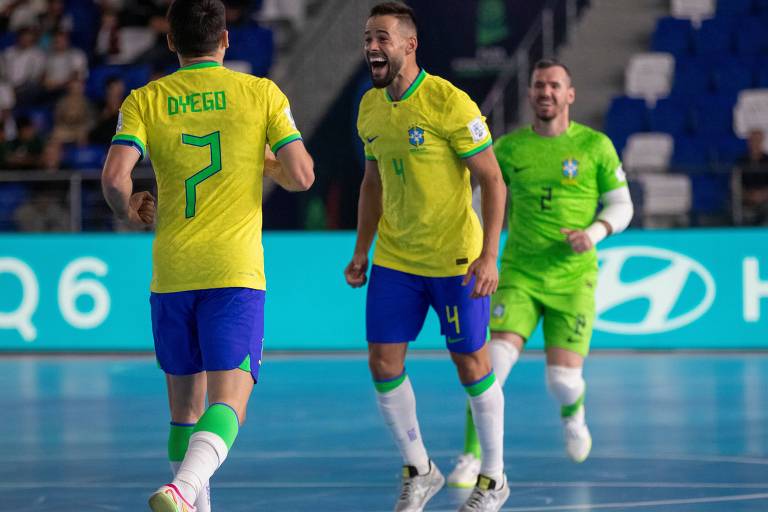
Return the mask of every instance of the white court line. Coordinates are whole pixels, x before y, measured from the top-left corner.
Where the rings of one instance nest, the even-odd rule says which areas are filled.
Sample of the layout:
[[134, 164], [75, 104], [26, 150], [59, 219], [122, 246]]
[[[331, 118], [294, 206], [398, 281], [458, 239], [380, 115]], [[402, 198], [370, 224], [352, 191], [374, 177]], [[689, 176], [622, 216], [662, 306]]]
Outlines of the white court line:
[[[592, 482], [588, 481], [554, 482], [517, 481], [508, 483], [511, 488], [547, 488], [551, 489], [562, 488], [582, 488], [586, 487], [601, 488], [644, 488], [689, 489], [755, 489], [768, 490], [768, 483], [712, 483], [690, 482]], [[224, 481], [216, 483], [216, 488], [227, 489], [241, 489], [256, 488], [263, 489], [302, 488], [306, 489], [385, 488], [394, 488], [396, 482], [383, 482], [379, 481], [371, 482], [262, 482], [250, 481]], [[119, 482], [115, 483], [66, 481], [45, 482], [41, 481], [30, 481], [28, 482], [0, 482], [0, 489], [8, 489], [21, 488], [25, 489], [54, 488], [62, 489], [81, 488], [102, 488], [106, 485], [111, 488], [128, 489], [141, 489], [150, 487], [157, 482]]]
[[[270, 460], [279, 459], [362, 459], [396, 457], [397, 453], [393, 450], [367, 451], [355, 450], [341, 451], [235, 451], [228, 458], [241, 459]], [[124, 453], [104, 451], [96, 453], [62, 454], [39, 454], [27, 456], [20, 454], [3, 457], [4, 463], [81, 461], [114, 460], [164, 459], [166, 455], [165, 451], [157, 450], [149, 450], [141, 452], [133, 451]], [[669, 454], [639, 455], [616, 453], [597, 453], [593, 451], [589, 460], [607, 459], [612, 460], [700, 462], [745, 464], [755, 465], [768, 465], [768, 458], [735, 456]], [[510, 462], [508, 466], [514, 466], [514, 460], [522, 458], [532, 458], [541, 459], [545, 458], [562, 459], [563, 455], [558, 452], [526, 452], [508, 451], [505, 457]], [[456, 450], [436, 450], [429, 453], [434, 457], [455, 457]]]

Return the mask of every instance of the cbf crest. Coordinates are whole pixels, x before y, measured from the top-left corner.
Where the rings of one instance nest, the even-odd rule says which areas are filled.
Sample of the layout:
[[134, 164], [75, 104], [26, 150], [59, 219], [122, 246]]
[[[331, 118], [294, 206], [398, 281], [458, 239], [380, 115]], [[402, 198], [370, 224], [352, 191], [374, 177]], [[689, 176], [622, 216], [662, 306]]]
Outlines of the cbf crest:
[[562, 167], [562, 173], [564, 177], [563, 184], [575, 184], [579, 173], [579, 161], [573, 158], [563, 160]]
[[417, 149], [422, 149], [421, 147], [425, 141], [425, 132], [421, 127], [417, 126], [413, 126], [408, 129], [408, 137], [409, 143]]

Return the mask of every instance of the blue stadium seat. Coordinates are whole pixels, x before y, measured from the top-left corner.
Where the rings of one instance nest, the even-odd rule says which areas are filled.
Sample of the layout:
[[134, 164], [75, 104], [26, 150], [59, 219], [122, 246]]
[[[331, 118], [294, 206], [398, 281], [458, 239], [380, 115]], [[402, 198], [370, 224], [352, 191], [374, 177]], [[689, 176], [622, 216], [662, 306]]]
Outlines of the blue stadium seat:
[[693, 131], [696, 133], [709, 136], [714, 135], [733, 136], [733, 108], [736, 103], [736, 99], [735, 95], [726, 94], [722, 95], [710, 95], [697, 98], [694, 109], [693, 124]]
[[651, 131], [668, 133], [674, 136], [683, 135], [690, 131], [691, 115], [691, 110], [689, 105], [685, 102], [675, 97], [662, 99], [657, 102], [655, 108], [649, 110], [649, 127]]
[[653, 51], [668, 52], [672, 54], [676, 57], [683, 57], [690, 54], [693, 28], [689, 20], [678, 19], [670, 17], [664, 17], [659, 19], [652, 37], [652, 42], [651, 46]]
[[756, 84], [757, 88], [768, 88], [768, 62], [764, 61], [762, 63], [758, 64], [757, 69], [758, 70]]
[[100, 9], [93, 0], [68, 0], [65, 2], [67, 14], [71, 15], [73, 22], [71, 37], [72, 44], [86, 52], [90, 56], [93, 52], [95, 42], [100, 25]]
[[723, 16], [745, 16], [750, 15], [753, 11], [753, 0], [718, 0], [716, 10], [716, 14], [718, 17]]
[[752, 63], [744, 59], [730, 58], [714, 66], [712, 77], [714, 89], [717, 93], [722, 94], [736, 95], [740, 90], [752, 88], [755, 82], [755, 75]]
[[680, 136], [675, 138], [675, 144], [672, 159], [672, 166], [681, 170], [690, 171], [699, 171], [708, 167], [712, 159], [712, 152], [704, 139], [687, 136]]
[[717, 162], [724, 165], [732, 165], [741, 157], [747, 154], [747, 145], [746, 140], [733, 136], [727, 137], [719, 137], [715, 140], [711, 141], [716, 144], [717, 152]]
[[105, 147], [101, 145], [88, 145], [83, 147], [73, 146], [66, 146], [64, 149], [61, 163], [62, 167], [70, 169], [96, 169], [101, 168], [105, 160], [107, 151]]
[[728, 212], [728, 205], [731, 194], [730, 191], [730, 174], [722, 172], [697, 172], [690, 175], [692, 190], [692, 202], [691, 213], [695, 215], [698, 214], [723, 214]]
[[13, 111], [14, 116], [17, 120], [20, 117], [28, 117], [33, 123], [39, 132], [42, 134], [48, 133], [52, 129], [53, 123], [53, 109], [44, 107], [23, 106], [17, 106]]
[[735, 47], [737, 54], [744, 56], [751, 56], [764, 54], [768, 54], [768, 18], [764, 18], [753, 16], [743, 19], [738, 25], [736, 33]]
[[28, 199], [28, 191], [25, 185], [17, 183], [0, 183], [0, 230], [16, 230], [13, 215], [16, 209]]
[[104, 98], [106, 81], [113, 77], [119, 77], [125, 82], [127, 91], [138, 88], [148, 83], [151, 72], [149, 66], [113, 65], [106, 65], [92, 68], [89, 75], [86, 85], [86, 93], [88, 97], [95, 100], [100, 100]]
[[251, 74], [258, 76], [266, 76], [272, 64], [274, 50], [273, 35], [271, 30], [260, 27], [254, 24], [248, 24], [241, 26], [236, 26], [230, 27], [229, 32], [230, 47], [227, 52], [227, 59], [247, 61], [251, 64]]
[[633, 133], [647, 131], [648, 127], [647, 111], [645, 101], [642, 99], [631, 98], [624, 96], [620, 96], [613, 99], [605, 120], [605, 130], [613, 142], [618, 152], [622, 150], [628, 137]]
[[704, 59], [688, 57], [689, 58], [681, 58], [676, 61], [675, 72], [671, 96], [677, 97], [689, 101], [693, 98], [709, 93], [712, 89], [711, 70], [708, 61]]
[[760, 15], [768, 15], [768, 0], [754, 0], [755, 9], [757, 14]]
[[694, 52], [700, 56], [715, 56], [731, 54], [733, 49], [733, 31], [734, 21], [726, 18], [713, 18], [704, 21], [699, 29], [693, 33], [693, 42]]

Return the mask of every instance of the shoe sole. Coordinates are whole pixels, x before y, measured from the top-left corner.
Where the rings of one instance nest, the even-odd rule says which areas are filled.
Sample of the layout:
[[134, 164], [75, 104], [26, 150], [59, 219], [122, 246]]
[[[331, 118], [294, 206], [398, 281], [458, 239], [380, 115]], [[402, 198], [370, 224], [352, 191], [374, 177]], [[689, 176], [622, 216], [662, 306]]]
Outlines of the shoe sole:
[[164, 494], [157, 493], [151, 496], [149, 500], [149, 505], [150, 509], [154, 512], [178, 512], [176, 505], [173, 500]]

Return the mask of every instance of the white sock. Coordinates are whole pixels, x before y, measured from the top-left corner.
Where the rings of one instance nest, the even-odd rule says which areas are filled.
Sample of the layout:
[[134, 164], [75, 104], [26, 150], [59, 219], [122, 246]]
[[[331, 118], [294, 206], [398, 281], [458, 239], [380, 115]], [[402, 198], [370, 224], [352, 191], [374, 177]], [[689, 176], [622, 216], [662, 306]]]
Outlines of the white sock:
[[503, 386], [512, 368], [519, 359], [520, 352], [515, 345], [510, 342], [504, 340], [492, 338], [488, 345], [492, 365], [496, 378], [501, 386]]
[[[546, 371], [546, 376], [547, 386], [550, 392], [561, 406], [561, 411], [582, 401], [585, 390], [585, 382], [582, 375], [582, 368], [571, 368], [562, 366], [548, 365]], [[584, 407], [580, 405], [574, 413], [569, 415], [562, 415], [564, 421], [574, 421], [578, 423], [584, 423]]]
[[382, 415], [394, 438], [405, 464], [416, 467], [419, 474], [426, 474], [429, 470], [429, 458], [423, 443], [416, 414], [416, 405], [415, 396], [409, 378], [406, 376], [403, 382], [393, 390], [383, 393], [376, 391], [377, 402]]
[[211, 432], [202, 431], [194, 433], [191, 437], [186, 454], [174, 479], [173, 483], [179, 490], [184, 498], [190, 503], [195, 503], [199, 495], [214, 473], [226, 459], [228, 452], [227, 445], [221, 437]]
[[498, 380], [495, 380], [493, 384], [481, 394], [469, 398], [472, 414], [483, 456], [482, 459], [480, 473], [500, 482], [502, 477], [504, 465], [503, 458], [504, 414], [504, 395]]
[[[206, 482], [202, 492], [198, 496], [196, 502], [194, 503], [197, 512], [211, 512], [210, 487], [210, 482]], [[170, 461], [171, 468], [174, 478], [178, 472], [181, 465], [181, 461]]]

